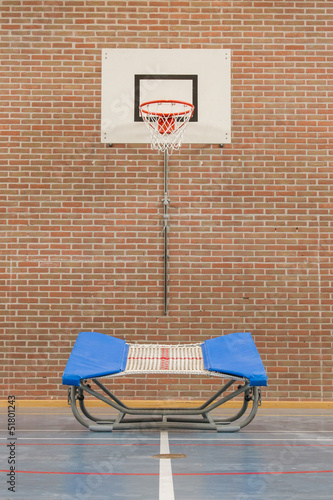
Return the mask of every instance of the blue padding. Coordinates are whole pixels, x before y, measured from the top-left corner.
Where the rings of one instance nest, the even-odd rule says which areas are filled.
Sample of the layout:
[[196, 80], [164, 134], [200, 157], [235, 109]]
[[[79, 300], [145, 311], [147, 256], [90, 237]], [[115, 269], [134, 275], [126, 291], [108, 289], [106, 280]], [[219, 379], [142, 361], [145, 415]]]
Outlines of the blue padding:
[[80, 386], [80, 379], [86, 379], [108, 375], [120, 372], [125, 370], [129, 346], [123, 340], [98, 333], [92, 332], [81, 332], [78, 336], [65, 369], [62, 380], [64, 385], [71, 385]]
[[267, 386], [267, 376], [259, 354], [250, 333], [234, 333], [205, 341], [202, 345], [202, 349], [205, 369], [237, 376], [248, 378], [251, 386]]

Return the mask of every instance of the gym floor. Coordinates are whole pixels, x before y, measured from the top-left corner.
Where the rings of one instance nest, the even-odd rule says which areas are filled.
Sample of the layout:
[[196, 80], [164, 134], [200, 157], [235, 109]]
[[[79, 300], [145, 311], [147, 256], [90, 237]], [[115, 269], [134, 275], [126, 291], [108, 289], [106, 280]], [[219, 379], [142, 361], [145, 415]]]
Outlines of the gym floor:
[[[82, 499], [208, 500], [296, 499], [305, 500], [331, 499], [333, 479], [333, 422], [331, 409], [271, 409], [260, 408], [254, 422], [238, 433], [229, 434], [191, 431], [134, 431], [107, 433], [93, 433], [83, 428], [73, 417], [70, 408], [21, 408], [17, 411], [15, 439], [9, 437], [7, 429], [7, 408], [0, 408], [1, 416], [0, 466], [2, 479], [2, 498], [9, 500], [56, 499], [67, 500]], [[12, 451], [15, 457], [15, 493], [8, 490], [8, 459]], [[99, 414], [106, 414], [106, 410], [99, 408]]]

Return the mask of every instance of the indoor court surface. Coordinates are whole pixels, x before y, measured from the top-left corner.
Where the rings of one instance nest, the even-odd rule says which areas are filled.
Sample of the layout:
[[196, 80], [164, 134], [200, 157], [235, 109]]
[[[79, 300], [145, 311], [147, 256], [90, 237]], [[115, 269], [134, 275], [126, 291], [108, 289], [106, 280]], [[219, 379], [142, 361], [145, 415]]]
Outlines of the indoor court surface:
[[[246, 429], [238, 433], [185, 432], [181, 431], [136, 431], [105, 433], [94, 433], [83, 429], [74, 419], [69, 408], [21, 408], [17, 415], [17, 471], [16, 493], [2, 498], [13, 500], [58, 499], [64, 500], [85, 499], [205, 500], [296, 499], [332, 499], [333, 463], [333, 430], [332, 411], [325, 409], [260, 409], [256, 418]], [[1, 436], [2, 464], [6, 463], [8, 438], [4, 431]], [[4, 407], [1, 411], [1, 429], [5, 428], [6, 413]], [[100, 415], [106, 415], [106, 410], [99, 408]]]

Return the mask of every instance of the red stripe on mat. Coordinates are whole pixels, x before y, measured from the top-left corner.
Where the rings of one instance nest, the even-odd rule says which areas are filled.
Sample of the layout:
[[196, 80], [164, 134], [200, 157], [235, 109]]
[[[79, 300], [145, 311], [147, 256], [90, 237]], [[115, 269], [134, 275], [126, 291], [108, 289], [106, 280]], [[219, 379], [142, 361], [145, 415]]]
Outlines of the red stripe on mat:
[[[138, 360], [136, 359], [145, 360], [147, 359], [152, 360], [157, 360], [161, 359], [161, 358], [157, 356], [155, 357], [144, 357], [134, 356], [130, 356], [126, 359], [133, 360]], [[167, 359], [176, 360], [180, 360], [178, 359], [185, 360], [190, 360], [197, 359], [195, 360], [200, 360], [203, 358], [197, 357], [181, 357], [183, 358], [175, 357], [170, 357]], [[163, 355], [162, 353], [162, 357], [163, 359]]]
[[167, 370], [169, 366], [169, 349], [168, 347], [164, 347], [165, 348], [162, 348], [161, 366], [162, 371], [163, 370]]
[[[244, 475], [268, 475], [291, 474], [314, 474], [333, 473], [333, 470], [323, 470], [319, 471], [274, 471], [270, 472], [266, 471], [252, 472], [222, 472], [202, 473], [198, 472], [192, 473], [174, 473], [173, 476], [207, 476]], [[114, 473], [92, 472], [73, 472], [65, 471], [61, 472], [55, 471], [15, 471], [15, 473], [33, 474], [66, 475], [90, 475], [113, 476], [159, 476], [159, 473]], [[0, 472], [5, 473], [9, 473], [9, 470], [0, 470]]]

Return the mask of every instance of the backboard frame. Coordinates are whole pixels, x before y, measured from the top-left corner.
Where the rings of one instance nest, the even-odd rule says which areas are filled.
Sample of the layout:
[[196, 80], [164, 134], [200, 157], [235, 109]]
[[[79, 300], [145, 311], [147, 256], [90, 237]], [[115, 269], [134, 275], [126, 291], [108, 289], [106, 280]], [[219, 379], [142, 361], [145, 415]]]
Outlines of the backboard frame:
[[101, 142], [119, 144], [129, 143], [149, 143], [149, 136], [140, 116], [138, 107], [142, 102], [157, 99], [167, 99], [182, 100], [194, 104], [195, 110], [183, 139], [183, 143], [213, 143], [222, 144], [231, 142], [231, 97], [230, 68], [231, 52], [227, 49], [102, 49], [102, 79]]

